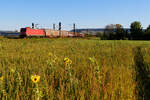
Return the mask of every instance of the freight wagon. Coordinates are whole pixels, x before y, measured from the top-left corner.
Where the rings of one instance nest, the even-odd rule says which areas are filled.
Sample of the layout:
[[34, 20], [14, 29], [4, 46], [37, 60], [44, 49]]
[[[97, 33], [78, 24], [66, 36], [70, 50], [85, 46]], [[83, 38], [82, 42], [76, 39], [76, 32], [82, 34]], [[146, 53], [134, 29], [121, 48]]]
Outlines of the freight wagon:
[[31, 37], [35, 36], [44, 37], [84, 37], [84, 34], [77, 33], [75, 34], [72, 32], [61, 30], [62, 31], [47, 29], [33, 29], [29, 27], [25, 27], [27, 28], [21, 28], [20, 33], [20, 37]]

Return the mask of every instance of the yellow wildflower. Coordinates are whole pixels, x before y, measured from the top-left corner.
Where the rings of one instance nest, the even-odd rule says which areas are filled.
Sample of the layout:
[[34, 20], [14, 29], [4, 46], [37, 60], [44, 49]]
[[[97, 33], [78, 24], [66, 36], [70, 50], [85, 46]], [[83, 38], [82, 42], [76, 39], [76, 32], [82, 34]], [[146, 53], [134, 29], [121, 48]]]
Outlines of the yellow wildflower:
[[10, 71], [13, 73], [15, 73], [15, 70], [11, 68], [10, 67]]
[[50, 51], [48, 54], [48, 56], [52, 56], [53, 55]]
[[70, 59], [70, 64], [72, 64], [72, 61]]
[[70, 59], [68, 58], [64, 58], [64, 62], [69, 62]]
[[93, 63], [95, 62], [95, 59], [90, 57], [89, 56], [89, 60]]
[[3, 81], [4, 77], [2, 75], [0, 78], [0, 81]]
[[31, 75], [31, 79], [33, 83], [36, 83], [40, 81], [40, 76], [36, 75], [32, 76]]
[[72, 61], [68, 58], [64, 58], [64, 61], [66, 65], [71, 64], [72, 64]]

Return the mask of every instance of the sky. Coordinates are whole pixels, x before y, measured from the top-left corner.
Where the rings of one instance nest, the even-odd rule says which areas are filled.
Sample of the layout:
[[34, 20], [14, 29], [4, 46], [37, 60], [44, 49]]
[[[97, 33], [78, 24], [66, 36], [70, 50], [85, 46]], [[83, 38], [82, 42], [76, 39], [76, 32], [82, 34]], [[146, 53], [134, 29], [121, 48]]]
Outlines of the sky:
[[58, 23], [62, 21], [62, 29], [67, 30], [71, 30], [73, 27], [73, 23], [76, 23], [76, 28], [104, 28], [106, 25], [111, 24], [121, 24], [126, 28], [130, 27], [130, 24], [134, 21], [140, 21], [144, 29], [145, 28], [150, 24], [150, 10], [149, 3], [150, 5], [150, 0], [1, 0], [0, 3], [0, 30], [18, 30], [22, 27], [31, 27], [31, 23], [35, 23], [40, 25], [37, 26], [40, 28], [52, 28], [52, 24], [55, 23], [58, 28]]

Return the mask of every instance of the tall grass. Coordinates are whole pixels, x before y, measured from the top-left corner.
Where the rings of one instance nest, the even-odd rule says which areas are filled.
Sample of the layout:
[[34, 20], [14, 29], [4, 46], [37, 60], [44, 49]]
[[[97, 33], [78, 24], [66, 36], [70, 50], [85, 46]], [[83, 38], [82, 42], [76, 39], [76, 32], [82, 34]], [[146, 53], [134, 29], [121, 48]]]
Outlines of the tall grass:
[[[139, 81], [136, 80], [137, 74], [135, 57], [135, 53], [132, 51], [138, 46], [142, 46], [144, 54], [143, 57], [144, 61], [149, 65], [149, 48], [150, 42], [142, 41], [107, 41], [79, 39], [16, 39], [12, 39], [0, 38], [0, 77], [4, 77], [0, 81], [0, 98], [4, 100], [37, 100], [37, 96], [39, 100], [137, 100], [138, 91]], [[41, 77], [39, 82], [35, 83], [31, 81], [31, 75], [38, 75]], [[72, 64], [65, 65], [64, 60], [65, 56], [72, 60]]]

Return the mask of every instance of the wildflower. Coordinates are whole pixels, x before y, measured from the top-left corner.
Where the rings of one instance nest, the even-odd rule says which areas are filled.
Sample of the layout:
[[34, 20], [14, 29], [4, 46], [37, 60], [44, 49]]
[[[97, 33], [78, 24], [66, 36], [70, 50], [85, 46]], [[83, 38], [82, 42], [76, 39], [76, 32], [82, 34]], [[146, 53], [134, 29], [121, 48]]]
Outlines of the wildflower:
[[11, 68], [10, 67], [10, 71], [13, 73], [15, 73], [15, 70]]
[[89, 60], [93, 63], [95, 62], [95, 59], [90, 57], [89, 56]]
[[3, 81], [4, 77], [2, 75], [0, 78], [0, 81]]
[[38, 83], [40, 80], [40, 76], [36, 75], [32, 76], [31, 75], [31, 79], [33, 83]]
[[69, 62], [70, 59], [68, 58], [64, 58], [64, 62]]
[[72, 64], [72, 61], [70, 59], [70, 64]]
[[49, 51], [48, 56], [52, 56], [54, 55], [50, 52]]
[[70, 64], [71, 66], [72, 62], [69, 58], [64, 58], [64, 61], [66, 65]]

